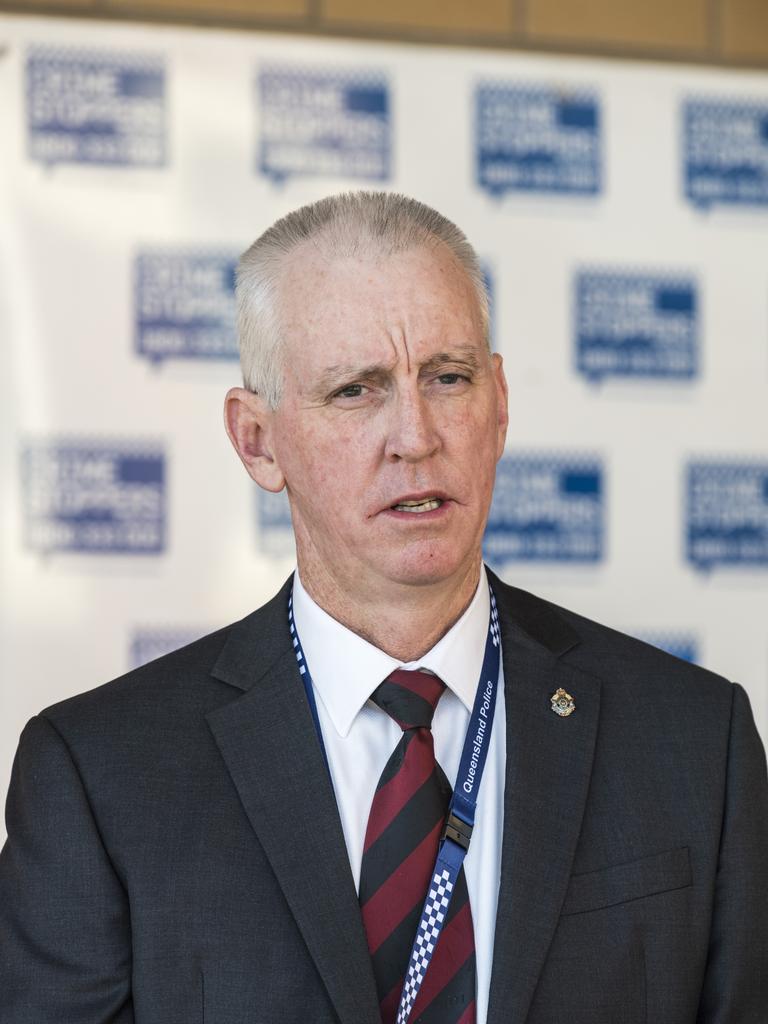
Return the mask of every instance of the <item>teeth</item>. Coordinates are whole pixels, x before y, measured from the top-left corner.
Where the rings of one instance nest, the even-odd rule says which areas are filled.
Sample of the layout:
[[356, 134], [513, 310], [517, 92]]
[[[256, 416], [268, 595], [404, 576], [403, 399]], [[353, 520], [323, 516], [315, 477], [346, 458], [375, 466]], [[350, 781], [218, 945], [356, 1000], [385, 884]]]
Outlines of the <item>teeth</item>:
[[403, 502], [393, 506], [395, 510], [400, 511], [416, 513], [428, 512], [439, 508], [442, 503], [440, 499], [433, 498], [420, 501], [411, 501]]

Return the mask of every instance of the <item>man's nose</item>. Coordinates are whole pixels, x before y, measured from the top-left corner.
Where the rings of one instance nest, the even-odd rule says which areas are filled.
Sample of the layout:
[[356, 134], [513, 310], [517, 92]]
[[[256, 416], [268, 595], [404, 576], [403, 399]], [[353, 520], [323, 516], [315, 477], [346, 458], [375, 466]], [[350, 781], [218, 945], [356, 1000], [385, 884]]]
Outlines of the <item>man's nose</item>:
[[386, 457], [393, 461], [401, 460], [415, 462], [434, 454], [439, 448], [441, 443], [428, 400], [417, 391], [413, 393], [401, 394], [396, 402], [392, 403], [385, 452]]

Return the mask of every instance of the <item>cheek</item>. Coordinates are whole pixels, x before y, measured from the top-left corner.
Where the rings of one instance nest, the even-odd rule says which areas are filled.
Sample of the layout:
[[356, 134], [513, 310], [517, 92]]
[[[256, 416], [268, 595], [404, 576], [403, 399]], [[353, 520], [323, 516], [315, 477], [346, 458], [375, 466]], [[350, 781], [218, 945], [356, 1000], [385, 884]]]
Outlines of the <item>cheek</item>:
[[371, 463], [370, 450], [365, 437], [360, 431], [338, 432], [324, 434], [309, 442], [316, 467], [322, 467], [323, 473], [335, 479], [341, 479], [350, 489], [354, 488], [356, 482], [362, 482]]
[[460, 469], [479, 502], [483, 507], [490, 499], [494, 485], [498, 458], [499, 438], [497, 420], [491, 415], [478, 416], [470, 414], [459, 424], [456, 432], [460, 453], [459, 460], [461, 464]]
[[449, 427], [451, 436], [457, 449], [465, 459], [470, 459], [474, 462], [484, 462], [486, 457], [494, 459], [498, 440], [498, 423], [489, 409], [466, 405], [454, 411]]
[[288, 483], [296, 494], [301, 494], [308, 505], [343, 504], [347, 496], [365, 487], [365, 471], [366, 461], [365, 448], [358, 431], [330, 431], [310, 428], [300, 432], [296, 430], [286, 447], [284, 466]]

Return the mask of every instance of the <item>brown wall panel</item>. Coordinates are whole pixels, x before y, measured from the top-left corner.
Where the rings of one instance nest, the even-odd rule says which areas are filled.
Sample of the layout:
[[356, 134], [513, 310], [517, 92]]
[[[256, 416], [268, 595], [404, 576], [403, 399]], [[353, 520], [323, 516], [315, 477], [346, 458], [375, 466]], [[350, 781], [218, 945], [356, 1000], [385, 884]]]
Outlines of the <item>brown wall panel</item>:
[[22, 14], [65, 15], [230, 26], [258, 29], [276, 26], [304, 33], [330, 35], [491, 45], [504, 49], [541, 50], [675, 60], [680, 59], [712, 64], [737, 64], [761, 68], [768, 67], [768, 0], [0, 0], [0, 10]]
[[768, 58], [768, 0], [722, 0], [721, 23], [721, 32], [723, 55], [728, 58]]
[[46, 13], [59, 13], [65, 16], [69, 11], [73, 14], [82, 14], [84, 8], [90, 13], [99, 6], [101, 0], [49, 0], [45, 3], [36, 2], [36, 0], [18, 0], [14, 3], [0, 4], [0, 10], [11, 10], [15, 13], [34, 15], [39, 14], [42, 9]]
[[464, 33], [471, 35], [506, 34], [512, 29], [512, 11], [513, 3], [509, 0], [439, 0], [322, 0], [321, 13], [326, 22], [373, 27], [377, 26], [432, 29], [442, 33]]
[[648, 48], [701, 51], [708, 46], [707, 0], [599, 0], [528, 0], [526, 30], [532, 41], [561, 41]]
[[229, 15], [236, 15], [240, 17], [289, 19], [302, 18], [307, 14], [309, 0], [101, 0], [100, 6], [105, 10], [125, 11], [138, 16], [149, 13], [153, 16], [172, 15], [181, 15], [185, 16], [206, 15], [212, 20]]

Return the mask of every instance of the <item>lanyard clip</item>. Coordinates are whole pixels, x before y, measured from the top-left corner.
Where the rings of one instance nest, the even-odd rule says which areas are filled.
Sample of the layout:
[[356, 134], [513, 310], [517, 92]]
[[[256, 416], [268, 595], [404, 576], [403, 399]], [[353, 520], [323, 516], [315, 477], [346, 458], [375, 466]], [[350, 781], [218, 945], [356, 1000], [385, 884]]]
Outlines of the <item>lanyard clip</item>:
[[441, 840], [450, 839], [460, 846], [466, 851], [469, 847], [473, 829], [472, 827], [452, 812], [448, 816], [442, 833]]

